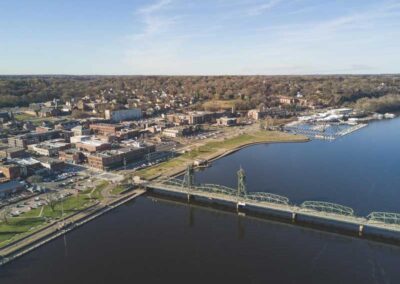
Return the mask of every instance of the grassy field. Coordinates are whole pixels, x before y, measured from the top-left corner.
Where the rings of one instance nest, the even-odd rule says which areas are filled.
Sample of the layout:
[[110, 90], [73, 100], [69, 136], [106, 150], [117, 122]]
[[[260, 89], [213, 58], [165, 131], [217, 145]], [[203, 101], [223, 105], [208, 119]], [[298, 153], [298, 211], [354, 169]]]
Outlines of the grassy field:
[[[103, 196], [102, 192], [110, 183], [106, 181], [103, 181], [94, 188], [83, 191], [76, 195], [72, 195], [62, 200], [57, 202], [53, 208], [49, 205], [45, 205], [42, 207], [33, 209], [17, 217], [8, 217], [7, 222], [4, 220], [0, 220], [0, 248], [13, 240], [15, 240], [43, 227], [50, 221], [59, 219], [63, 217], [67, 217], [91, 205], [96, 200], [102, 200]], [[115, 194], [119, 193], [118, 190], [123, 191], [124, 187], [115, 187]]]
[[[17, 121], [31, 121], [33, 125], [38, 126], [44, 121], [51, 121], [55, 122], [59, 120], [59, 118], [57, 117], [39, 117], [24, 113], [18, 113], [20, 114], [15, 114], [14, 117]], [[62, 118], [66, 118], [65, 116]]]
[[231, 109], [236, 103], [237, 102], [241, 100], [210, 100], [203, 103], [203, 105], [204, 109], [209, 110]]
[[4, 242], [8, 240], [19, 234], [27, 232], [31, 229], [42, 224], [43, 220], [36, 218], [9, 218], [8, 223], [8, 224], [2, 222], [0, 226], [0, 245], [3, 245], [3, 241]]
[[38, 117], [23, 113], [19, 113], [21, 114], [16, 114], [14, 117], [16, 120], [25, 122], [27, 121], [31, 121], [34, 125], [39, 126], [43, 121], [48, 120], [50, 119], [48, 118], [42, 118]]
[[137, 173], [141, 178], [148, 179], [153, 178], [160, 175], [164, 175], [171, 171], [171, 169], [184, 167], [193, 162], [194, 159], [211, 159], [217, 156], [245, 145], [256, 143], [272, 143], [277, 142], [300, 141], [305, 141], [305, 137], [287, 134], [287, 133], [272, 131], [257, 131], [249, 134], [244, 134], [228, 139], [220, 141], [212, 141], [180, 156], [155, 166], [138, 171]]
[[115, 187], [111, 190], [111, 194], [116, 195], [120, 194], [122, 192], [126, 189], [125, 186], [119, 185]]
[[[70, 196], [61, 201], [57, 202], [54, 207], [54, 210], [48, 205], [38, 208], [33, 209], [17, 217], [8, 217], [8, 224], [3, 220], [0, 221], [0, 247], [5, 245], [13, 239], [21, 237], [33, 230], [38, 229], [46, 224], [46, 221], [58, 219], [62, 217], [66, 217], [83, 209], [90, 205], [94, 198], [96, 199], [101, 197], [101, 193], [96, 192], [96, 196], [91, 198], [87, 193], [83, 192], [77, 195]], [[95, 189], [99, 191], [103, 188], [100, 187]]]
[[90, 193], [91, 198], [95, 199], [100, 200], [103, 198], [102, 192], [109, 184], [110, 183], [106, 181], [102, 181], [101, 183], [96, 186], [94, 190]]
[[16, 120], [21, 121], [26, 121], [34, 119], [37, 119], [38, 117], [24, 113], [18, 113], [20, 114], [15, 114], [14, 117]]

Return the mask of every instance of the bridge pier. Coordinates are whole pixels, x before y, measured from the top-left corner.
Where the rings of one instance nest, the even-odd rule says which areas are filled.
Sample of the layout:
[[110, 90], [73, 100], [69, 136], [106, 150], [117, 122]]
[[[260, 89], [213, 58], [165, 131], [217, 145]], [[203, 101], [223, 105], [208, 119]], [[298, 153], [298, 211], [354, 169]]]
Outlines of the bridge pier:
[[189, 203], [193, 198], [194, 197], [190, 194], [187, 194], [187, 202]]
[[291, 217], [292, 222], [295, 222], [296, 220], [296, 212], [292, 212], [292, 219]]
[[363, 234], [364, 225], [360, 224], [359, 227], [359, 236], [361, 237]]
[[243, 207], [245, 207], [247, 205], [243, 202], [238, 202], [236, 203], [236, 207], [238, 214], [240, 212], [240, 208]]

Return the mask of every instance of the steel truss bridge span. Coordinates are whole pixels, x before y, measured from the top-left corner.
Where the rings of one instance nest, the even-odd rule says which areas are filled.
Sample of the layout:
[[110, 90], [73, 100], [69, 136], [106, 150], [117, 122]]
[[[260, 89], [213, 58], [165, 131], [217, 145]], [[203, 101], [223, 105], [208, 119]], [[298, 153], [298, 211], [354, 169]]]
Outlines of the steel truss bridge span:
[[309, 209], [317, 211], [322, 212], [337, 214], [347, 216], [352, 216], [354, 215], [354, 211], [352, 208], [337, 204], [328, 202], [316, 201], [305, 201], [299, 206], [304, 209]]
[[400, 214], [396, 213], [384, 212], [372, 212], [366, 217], [372, 222], [381, 222], [387, 224], [391, 224], [400, 225]]
[[183, 192], [184, 191], [188, 193], [202, 192], [214, 194], [221, 194], [229, 196], [234, 196], [239, 198], [243, 202], [247, 201], [260, 202], [265, 202], [278, 204], [285, 205], [289, 205], [289, 198], [275, 194], [263, 192], [256, 192], [242, 193], [238, 194], [237, 190], [233, 188], [221, 185], [215, 184], [205, 184], [193, 185], [189, 187], [185, 184], [183, 180], [172, 178], [173, 179], [162, 180], [158, 183], [169, 186], [173, 186], [181, 188]]
[[287, 197], [271, 193], [263, 192], [248, 192], [246, 186], [246, 177], [244, 172], [241, 168], [237, 173], [238, 181], [237, 189], [217, 184], [196, 184], [194, 181], [194, 170], [190, 165], [182, 179], [173, 178], [161, 179], [147, 184], [147, 188], [154, 189], [165, 192], [171, 192], [183, 196], [187, 196], [188, 200], [198, 197], [209, 199], [215, 202], [228, 202], [236, 206], [238, 212], [243, 208], [249, 208], [262, 211], [268, 214], [276, 214], [285, 218], [289, 218], [293, 221], [301, 221], [305, 219], [312, 220], [325, 224], [341, 224], [347, 228], [356, 229], [361, 236], [366, 228], [371, 229], [377, 229], [381, 231], [391, 231], [399, 234], [398, 238], [400, 241], [400, 214], [387, 212], [373, 212], [365, 217], [355, 216], [353, 209], [347, 206], [323, 201], [305, 201], [299, 205], [291, 204]]

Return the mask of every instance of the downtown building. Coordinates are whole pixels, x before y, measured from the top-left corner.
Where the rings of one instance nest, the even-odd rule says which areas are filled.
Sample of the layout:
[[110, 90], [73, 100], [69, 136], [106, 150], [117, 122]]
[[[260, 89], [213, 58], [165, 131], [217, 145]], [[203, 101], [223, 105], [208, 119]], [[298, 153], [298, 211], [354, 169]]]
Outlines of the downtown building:
[[128, 147], [110, 150], [94, 153], [88, 156], [88, 162], [89, 166], [95, 168], [103, 170], [107, 170], [125, 165], [132, 162], [139, 161], [145, 158], [146, 155], [151, 153], [155, 151], [155, 145], [146, 144], [139, 147]]

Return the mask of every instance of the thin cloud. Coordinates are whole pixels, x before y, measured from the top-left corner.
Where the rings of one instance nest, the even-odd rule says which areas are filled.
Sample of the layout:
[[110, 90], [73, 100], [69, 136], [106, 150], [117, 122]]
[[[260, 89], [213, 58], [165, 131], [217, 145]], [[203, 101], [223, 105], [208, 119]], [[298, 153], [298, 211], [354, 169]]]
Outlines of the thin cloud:
[[[135, 20], [143, 24], [139, 32], [135, 34], [126, 51], [126, 62], [130, 69], [136, 73], [151, 74], [212, 74], [297, 73], [329, 72], [325, 70], [347, 69], [356, 72], [369, 71], [368, 66], [377, 70], [386, 63], [376, 63], [371, 55], [376, 54], [368, 46], [384, 41], [388, 34], [382, 25], [390, 25], [389, 29], [393, 31], [394, 19], [398, 13], [400, 6], [392, 2], [376, 3], [346, 14], [336, 11], [323, 19], [311, 17], [297, 22], [280, 20], [290, 13], [276, 14], [273, 19], [256, 17], [277, 7], [288, 9], [293, 7], [280, 0], [265, 1], [261, 3], [257, 0], [218, 0], [216, 7], [211, 0], [205, 2], [182, 6], [180, 0], [161, 0], [137, 10]], [[305, 13], [318, 9], [324, 9], [323, 5], [307, 6], [300, 7], [296, 5], [295, 13]], [[207, 10], [213, 6], [212, 14], [201, 14], [201, 9]], [[359, 45], [367, 47], [365, 52], [358, 52]], [[385, 44], [385, 52], [392, 52], [393, 48]], [[328, 64], [329, 58], [338, 57], [338, 59]], [[260, 27], [261, 21], [269, 27]], [[379, 30], [379, 33], [371, 33], [371, 30]], [[227, 44], [228, 40], [234, 45]]]
[[157, 2], [147, 6], [140, 8], [137, 12], [140, 14], [147, 15], [158, 11], [162, 9], [172, 3], [172, 0], [161, 0]]
[[266, 3], [251, 7], [247, 12], [248, 15], [251, 16], [256, 16], [260, 15], [266, 11], [267, 11], [273, 8], [279, 4], [282, 0], [271, 0]]
[[140, 16], [140, 21], [145, 25], [141, 33], [136, 34], [133, 38], [137, 40], [145, 40], [150, 37], [156, 34], [166, 30], [170, 27], [176, 23], [177, 17], [168, 17], [164, 15], [160, 15], [161, 11], [171, 5], [174, 2], [171, 0], [161, 0], [152, 4], [141, 8], [136, 11], [136, 14]]

